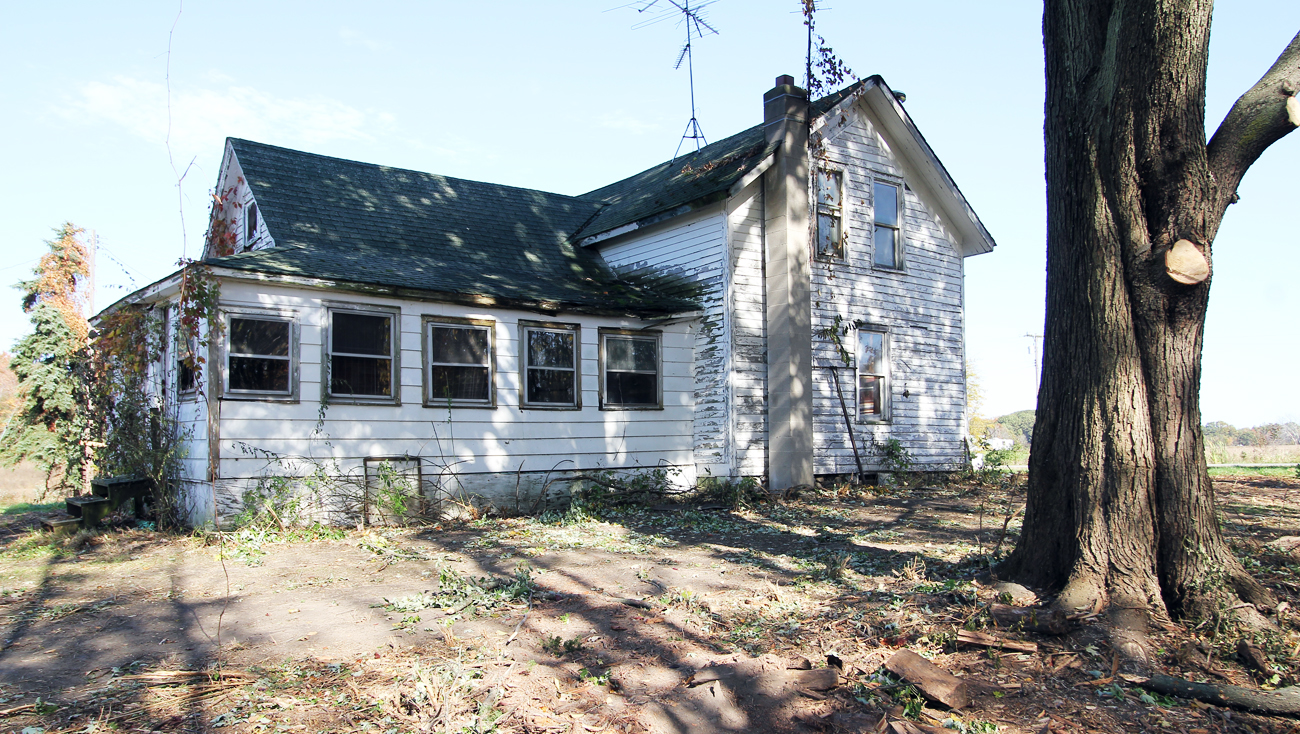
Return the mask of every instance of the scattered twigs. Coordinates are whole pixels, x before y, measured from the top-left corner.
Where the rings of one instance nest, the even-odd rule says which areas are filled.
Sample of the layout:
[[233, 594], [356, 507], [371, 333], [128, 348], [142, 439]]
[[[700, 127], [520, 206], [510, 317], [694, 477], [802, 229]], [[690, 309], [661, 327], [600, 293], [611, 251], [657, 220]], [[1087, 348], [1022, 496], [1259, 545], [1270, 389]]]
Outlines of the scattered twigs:
[[35, 703], [31, 704], [26, 704], [14, 707], [8, 709], [0, 710], [0, 717], [7, 717], [30, 710], [35, 709]]
[[983, 633], [965, 630], [958, 630], [957, 637], [958, 643], [1005, 650], [1033, 653], [1039, 651], [1036, 643], [1002, 639], [996, 636]]

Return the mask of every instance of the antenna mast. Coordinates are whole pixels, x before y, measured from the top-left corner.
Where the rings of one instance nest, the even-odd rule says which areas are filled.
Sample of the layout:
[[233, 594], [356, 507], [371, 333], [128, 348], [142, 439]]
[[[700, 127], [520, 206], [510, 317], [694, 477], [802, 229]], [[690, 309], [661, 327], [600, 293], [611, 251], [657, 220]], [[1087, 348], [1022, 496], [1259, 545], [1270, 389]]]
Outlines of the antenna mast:
[[[673, 158], [677, 157], [684, 142], [693, 139], [697, 152], [702, 144], [707, 145], [707, 141], [697, 118], [696, 111], [693, 76], [693, 67], [692, 34], [702, 39], [707, 32], [718, 35], [717, 30], [708, 24], [702, 17], [702, 10], [718, 0], [702, 0], [692, 7], [691, 0], [666, 0], [681, 14], [686, 30], [686, 40], [677, 58], [674, 68], [679, 69], [683, 61], [687, 62], [690, 91], [691, 115]], [[671, 11], [664, 10], [654, 18], [634, 25], [634, 29], [666, 19]], [[644, 13], [657, 4], [660, 0], [649, 0], [642, 6], [637, 8], [637, 13]]]

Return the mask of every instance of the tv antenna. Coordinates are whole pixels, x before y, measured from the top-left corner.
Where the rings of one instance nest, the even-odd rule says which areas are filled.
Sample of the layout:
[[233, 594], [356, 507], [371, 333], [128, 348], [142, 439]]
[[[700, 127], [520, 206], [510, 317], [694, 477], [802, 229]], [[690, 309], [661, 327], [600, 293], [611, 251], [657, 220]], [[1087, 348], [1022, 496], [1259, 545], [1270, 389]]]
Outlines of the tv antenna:
[[[720, 33], [704, 19], [702, 11], [718, 0], [700, 0], [693, 5], [690, 0], [665, 0], [681, 17], [681, 23], [685, 26], [686, 37], [673, 69], [679, 69], [684, 60], [688, 68], [690, 88], [691, 117], [687, 124], [673, 158], [677, 157], [683, 144], [688, 140], [693, 140], [697, 151], [707, 142], [696, 115], [693, 75], [693, 56], [692, 51], [693, 39]], [[638, 29], [673, 17], [673, 11], [662, 7], [655, 14], [634, 25], [632, 29]], [[660, 0], [644, 0], [634, 4], [638, 13], [645, 13], [658, 4]]]

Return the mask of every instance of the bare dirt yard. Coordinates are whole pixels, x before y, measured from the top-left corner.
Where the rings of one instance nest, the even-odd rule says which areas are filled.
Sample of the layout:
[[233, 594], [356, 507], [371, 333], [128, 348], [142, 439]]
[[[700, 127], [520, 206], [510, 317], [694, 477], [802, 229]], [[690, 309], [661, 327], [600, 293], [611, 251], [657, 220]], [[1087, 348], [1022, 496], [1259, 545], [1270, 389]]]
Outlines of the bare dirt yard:
[[[99, 731], [366, 732], [939, 732], [1300, 732], [1298, 719], [1261, 716], [1149, 692], [1118, 673], [1098, 617], [1081, 611], [1062, 634], [1036, 634], [995, 622], [1041, 603], [1031, 592], [980, 575], [1014, 543], [1024, 498], [1018, 481], [891, 488], [841, 487], [736, 509], [678, 506], [410, 528], [272, 530], [266, 527], [180, 536], [125, 526], [56, 537], [39, 531], [40, 508], [0, 514], [0, 730], [32, 734]], [[1266, 668], [1253, 671], [1237, 660], [1238, 631], [1226, 620], [1156, 630], [1156, 667], [1189, 680], [1267, 688], [1295, 685], [1300, 669], [1300, 558], [1272, 540], [1300, 534], [1300, 480], [1280, 477], [1228, 477], [1217, 480], [1224, 525], [1241, 557], [1288, 604], [1276, 613], [1278, 632], [1252, 637]], [[889, 670], [906, 649], [960, 680], [946, 707]]]

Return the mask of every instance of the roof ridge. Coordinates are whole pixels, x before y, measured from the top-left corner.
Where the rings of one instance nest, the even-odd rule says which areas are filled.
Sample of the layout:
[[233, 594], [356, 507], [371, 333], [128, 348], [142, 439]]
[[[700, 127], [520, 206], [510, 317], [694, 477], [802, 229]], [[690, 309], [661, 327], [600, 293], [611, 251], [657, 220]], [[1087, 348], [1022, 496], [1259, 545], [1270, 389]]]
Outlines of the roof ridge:
[[235, 146], [238, 155], [237, 144], [253, 146], [298, 157], [307, 157], [368, 168], [436, 177], [459, 183], [475, 184], [503, 189], [540, 194], [591, 203], [581, 197], [545, 190], [459, 177], [438, 173], [332, 156], [289, 148], [236, 137], [227, 137], [227, 142]]

